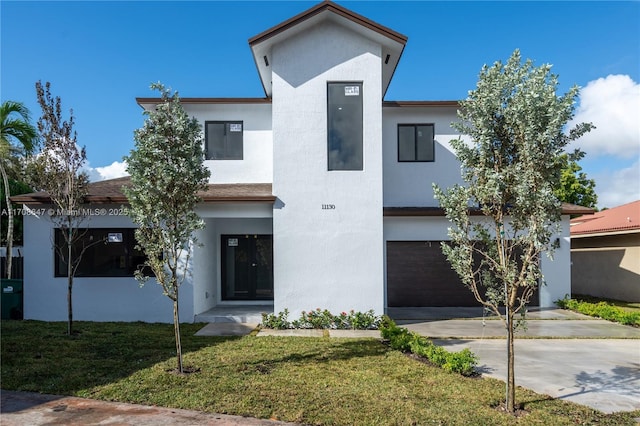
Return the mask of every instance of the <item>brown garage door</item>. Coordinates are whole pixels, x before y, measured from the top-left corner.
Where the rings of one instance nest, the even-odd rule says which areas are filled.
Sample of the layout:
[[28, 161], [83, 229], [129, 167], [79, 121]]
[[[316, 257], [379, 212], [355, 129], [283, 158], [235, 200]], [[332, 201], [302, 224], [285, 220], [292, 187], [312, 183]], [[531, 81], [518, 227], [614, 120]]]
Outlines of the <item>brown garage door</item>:
[[[387, 306], [392, 307], [430, 306], [434, 307], [449, 306], [480, 306], [473, 296], [470, 290], [463, 285], [458, 276], [451, 268], [442, 251], [439, 241], [412, 241], [410, 242], [387, 242]], [[531, 299], [530, 306], [537, 306], [538, 298], [537, 292]]]

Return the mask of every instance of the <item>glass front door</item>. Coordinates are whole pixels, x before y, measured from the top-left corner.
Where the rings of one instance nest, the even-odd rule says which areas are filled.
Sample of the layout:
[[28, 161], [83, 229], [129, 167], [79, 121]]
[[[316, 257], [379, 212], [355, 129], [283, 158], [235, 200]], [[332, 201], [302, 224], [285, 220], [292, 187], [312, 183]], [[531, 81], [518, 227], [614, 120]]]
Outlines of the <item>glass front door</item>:
[[222, 300], [273, 300], [273, 256], [272, 235], [222, 235], [221, 239], [222, 257]]

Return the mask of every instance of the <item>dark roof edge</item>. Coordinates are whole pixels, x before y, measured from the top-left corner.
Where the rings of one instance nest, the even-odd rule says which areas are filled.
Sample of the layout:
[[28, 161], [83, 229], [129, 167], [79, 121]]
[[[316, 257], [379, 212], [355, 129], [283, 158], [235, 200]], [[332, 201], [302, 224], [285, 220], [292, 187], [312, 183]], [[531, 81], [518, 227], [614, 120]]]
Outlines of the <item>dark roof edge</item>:
[[[388, 217], [418, 217], [441, 216], [446, 216], [443, 208], [439, 207], [383, 207], [383, 216]], [[561, 215], [593, 214], [594, 210], [592, 209], [567, 203], [562, 203]], [[479, 216], [483, 215], [480, 209], [472, 208], [468, 210], [471, 216]]]
[[451, 107], [459, 107], [461, 102], [454, 100], [415, 100], [413, 101], [383, 101], [382, 106], [385, 107], [430, 107], [434, 106]]
[[389, 28], [379, 24], [363, 16], [330, 1], [324, 1], [301, 13], [291, 18], [290, 18], [279, 24], [264, 31], [248, 40], [250, 46], [257, 44], [291, 28], [308, 19], [327, 10], [332, 12], [389, 38], [401, 44], [405, 44], [409, 38]]
[[[271, 104], [273, 99], [268, 97], [260, 98], [256, 98], [212, 97], [186, 97], [180, 99], [181, 103], [188, 104]], [[456, 107], [460, 106], [459, 101], [453, 100], [413, 100], [409, 101], [382, 101], [382, 107], [432, 107], [436, 106], [443, 107]], [[163, 98], [149, 97], [137, 97], [135, 101], [139, 104], [157, 104], [161, 102]]]
[[[272, 99], [267, 97], [261, 98], [229, 98], [207, 97], [186, 97], [184, 98], [180, 98], [180, 102], [184, 104], [272, 104]], [[163, 98], [141, 97], [137, 97], [136, 101], [139, 105], [146, 104], [157, 104], [161, 102]]]
[[[219, 196], [203, 195], [201, 198], [203, 203], [238, 203], [250, 202], [275, 203], [276, 196], [261, 196], [257, 195], [253, 196]], [[128, 204], [128, 199], [123, 196], [86, 196], [84, 204]], [[29, 206], [38, 205], [51, 205], [51, 199], [47, 196], [22, 196], [19, 195], [11, 197], [11, 201]]]

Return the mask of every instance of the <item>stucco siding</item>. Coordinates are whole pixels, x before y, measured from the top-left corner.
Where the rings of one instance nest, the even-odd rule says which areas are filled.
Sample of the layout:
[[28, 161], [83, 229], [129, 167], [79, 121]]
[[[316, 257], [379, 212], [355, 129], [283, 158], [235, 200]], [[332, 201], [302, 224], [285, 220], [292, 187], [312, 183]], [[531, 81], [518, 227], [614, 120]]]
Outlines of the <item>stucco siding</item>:
[[[455, 156], [449, 141], [460, 136], [451, 126], [451, 122], [456, 121], [456, 107], [413, 107], [407, 108], [389, 107], [383, 108], [383, 129], [384, 189], [384, 207], [410, 207], [439, 206], [438, 201], [434, 199], [432, 184], [435, 183], [444, 189], [462, 183], [460, 175], [460, 163]], [[398, 162], [398, 124], [434, 124], [435, 153], [433, 162]]]
[[[151, 278], [142, 288], [133, 277], [88, 277], [74, 279], [73, 290], [73, 299], [74, 319], [81, 321], [124, 321], [173, 322], [172, 301], [163, 295], [161, 287]], [[24, 239], [24, 318], [47, 321], [67, 321], [67, 277], [54, 278], [53, 224], [47, 216], [25, 216]], [[83, 224], [94, 228], [136, 228], [127, 216], [113, 216], [103, 215], [92, 217]], [[180, 319], [187, 322], [193, 322], [193, 288], [191, 280], [187, 279], [180, 289]], [[120, 206], [99, 206], [109, 210]]]
[[[274, 277], [275, 311], [290, 310], [295, 317], [300, 311], [321, 307], [337, 312], [351, 309], [383, 311], [383, 245], [382, 232], [381, 63], [379, 45], [331, 22], [316, 26], [295, 38], [275, 46], [272, 53], [274, 165], [273, 191], [278, 198], [274, 212]], [[362, 82], [364, 141], [364, 171], [328, 171], [327, 158], [327, 82]], [[322, 204], [333, 205], [335, 209], [323, 209]]]
[[640, 233], [610, 236], [572, 238], [571, 260], [572, 264], [572, 294], [588, 295], [632, 302], [640, 302]]
[[209, 183], [271, 183], [273, 174], [273, 156], [271, 105], [267, 104], [211, 104], [207, 105], [193, 104], [185, 104], [185, 109], [188, 114], [198, 119], [204, 130], [205, 121], [243, 121], [243, 160], [206, 160], [205, 165], [210, 168], [211, 172]]

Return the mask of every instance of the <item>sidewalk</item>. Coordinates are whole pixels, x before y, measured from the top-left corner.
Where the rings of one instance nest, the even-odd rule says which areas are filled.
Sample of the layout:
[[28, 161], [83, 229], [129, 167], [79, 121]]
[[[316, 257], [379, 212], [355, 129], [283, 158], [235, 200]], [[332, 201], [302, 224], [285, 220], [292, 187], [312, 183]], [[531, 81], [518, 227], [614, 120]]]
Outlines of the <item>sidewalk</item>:
[[19, 392], [2, 390], [0, 396], [0, 422], [2, 426], [51, 425], [81, 426], [92, 425], [151, 426], [205, 425], [218, 426], [236, 426], [240, 425], [257, 426], [295, 425], [290, 423], [237, 416], [233, 416], [218, 414], [208, 414], [196, 411], [100, 401], [73, 397], [66, 397], [26, 392]]

